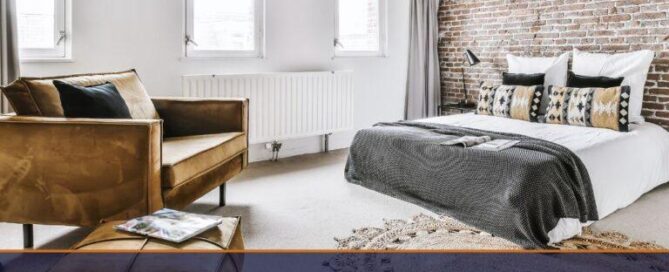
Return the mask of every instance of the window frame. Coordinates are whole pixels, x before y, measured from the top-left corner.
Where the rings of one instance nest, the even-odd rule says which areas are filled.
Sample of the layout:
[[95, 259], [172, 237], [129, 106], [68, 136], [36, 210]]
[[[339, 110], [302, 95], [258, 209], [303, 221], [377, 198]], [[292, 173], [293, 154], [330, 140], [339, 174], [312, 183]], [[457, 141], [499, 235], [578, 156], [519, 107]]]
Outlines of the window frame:
[[72, 60], [72, 15], [71, 8], [72, 4], [71, 0], [54, 0], [55, 7], [54, 14], [54, 36], [56, 47], [48, 49], [32, 48], [23, 48], [19, 43], [20, 59], [21, 62], [67, 62]]
[[335, 19], [333, 44], [335, 57], [388, 57], [388, 35], [387, 28], [388, 24], [387, 17], [388, 19], [387, 8], [387, 0], [378, 0], [379, 2], [379, 50], [371, 51], [350, 50], [346, 50], [340, 46], [339, 39], [339, 24], [340, 20], [339, 15], [340, 0], [335, 0]]
[[263, 58], [265, 49], [265, 36], [264, 32], [265, 28], [265, 0], [255, 0], [255, 9], [254, 13], [255, 25], [254, 33], [255, 39], [255, 46], [254, 50], [199, 50], [193, 49], [192, 42], [196, 42], [194, 35], [194, 24], [193, 5], [195, 0], [185, 0], [184, 30], [183, 51], [183, 56], [188, 59], [205, 59], [228, 58]]

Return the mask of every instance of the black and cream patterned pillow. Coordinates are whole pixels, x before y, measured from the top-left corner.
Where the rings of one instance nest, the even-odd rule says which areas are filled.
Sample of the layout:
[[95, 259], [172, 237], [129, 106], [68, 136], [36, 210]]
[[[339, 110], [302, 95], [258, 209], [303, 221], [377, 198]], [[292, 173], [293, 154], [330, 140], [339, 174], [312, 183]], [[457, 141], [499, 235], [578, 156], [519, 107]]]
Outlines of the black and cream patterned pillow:
[[492, 111], [495, 91], [495, 88], [491, 85], [487, 84], [483, 84], [479, 93], [476, 114], [483, 115], [493, 115]]
[[511, 101], [515, 88], [516, 87], [512, 86], [503, 85], [496, 88], [494, 95], [493, 105], [492, 109], [493, 115], [499, 117], [510, 118]]
[[520, 86], [504, 85], [494, 88], [484, 85], [479, 93], [479, 99], [477, 109], [477, 114], [486, 115], [491, 115], [500, 117], [517, 119], [522, 120], [536, 122], [540, 108], [541, 98], [543, 94], [543, 86]]
[[622, 87], [602, 88], [584, 88], [550, 87], [550, 101], [546, 118], [546, 123], [559, 124], [566, 124], [570, 125], [602, 128], [606, 128], [625, 132], [629, 130], [629, 110], [630, 86], [620, 86]]
[[595, 88], [585, 88], [575, 89], [575, 88], [569, 90], [567, 95], [569, 96], [567, 107], [567, 124], [577, 126], [591, 126], [590, 121], [590, 113], [592, 98]]
[[545, 122], [551, 124], [567, 124], [567, 107], [570, 97], [569, 93], [570, 89], [566, 87], [549, 86], [549, 103], [546, 111]]

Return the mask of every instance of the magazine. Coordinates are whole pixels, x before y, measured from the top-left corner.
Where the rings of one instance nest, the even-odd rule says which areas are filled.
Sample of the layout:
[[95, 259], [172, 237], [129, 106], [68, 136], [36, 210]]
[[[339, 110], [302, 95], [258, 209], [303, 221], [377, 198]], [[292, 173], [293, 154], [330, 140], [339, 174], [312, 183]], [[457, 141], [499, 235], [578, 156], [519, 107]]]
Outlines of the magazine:
[[521, 141], [513, 140], [508, 140], [499, 139], [487, 142], [477, 145], [471, 148], [490, 151], [500, 151], [511, 147], [520, 142]]
[[132, 219], [120, 225], [115, 226], [115, 229], [123, 231], [135, 233], [176, 243], [180, 243], [206, 231], [222, 223], [223, 218], [219, 216], [204, 215], [182, 212], [169, 209], [162, 209], [150, 215], [145, 216]]
[[464, 136], [459, 138], [458, 138], [440, 143], [442, 145], [456, 146], [457, 145], [465, 147], [470, 147], [484, 143], [492, 140], [490, 136]]

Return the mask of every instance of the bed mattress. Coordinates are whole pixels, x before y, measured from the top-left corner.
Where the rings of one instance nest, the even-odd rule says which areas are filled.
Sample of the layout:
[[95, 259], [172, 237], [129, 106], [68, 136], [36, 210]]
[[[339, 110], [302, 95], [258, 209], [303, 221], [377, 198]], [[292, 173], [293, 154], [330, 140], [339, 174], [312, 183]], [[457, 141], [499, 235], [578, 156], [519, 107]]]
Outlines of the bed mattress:
[[[600, 219], [631, 204], [645, 193], [669, 180], [669, 132], [652, 123], [632, 124], [629, 132], [619, 132], [606, 129], [535, 123], [498, 117], [470, 114], [462, 114], [418, 120], [422, 122], [437, 123], [492, 131], [518, 134], [550, 141], [568, 148], [580, 158], [588, 170]], [[557, 227], [549, 233], [552, 243], [580, 234], [582, 224], [576, 219], [565, 218], [560, 221]]]

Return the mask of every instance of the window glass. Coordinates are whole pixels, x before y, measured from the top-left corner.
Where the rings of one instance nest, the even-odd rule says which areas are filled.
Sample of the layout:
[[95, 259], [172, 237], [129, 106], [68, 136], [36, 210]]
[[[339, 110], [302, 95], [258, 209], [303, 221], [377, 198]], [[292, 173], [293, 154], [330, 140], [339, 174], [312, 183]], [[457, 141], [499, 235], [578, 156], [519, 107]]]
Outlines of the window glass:
[[201, 50], [255, 50], [255, 17], [254, 0], [195, 0], [193, 6], [194, 10], [193, 15], [193, 37], [197, 44], [196, 49]]
[[41, 49], [56, 48], [56, 31], [55, 0], [16, 0], [18, 17], [17, 18], [18, 21], [19, 45], [22, 48]]
[[379, 0], [338, 0], [338, 41], [341, 51], [380, 51], [380, 13]]

